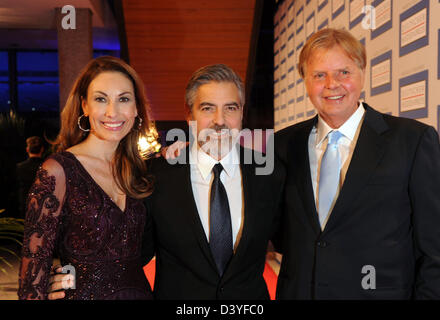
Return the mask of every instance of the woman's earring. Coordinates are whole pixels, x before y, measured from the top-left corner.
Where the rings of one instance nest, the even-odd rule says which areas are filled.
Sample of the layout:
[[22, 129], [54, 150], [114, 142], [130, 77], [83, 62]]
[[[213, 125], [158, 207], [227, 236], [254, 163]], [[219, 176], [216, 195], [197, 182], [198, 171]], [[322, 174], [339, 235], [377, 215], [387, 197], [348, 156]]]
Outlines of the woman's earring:
[[83, 114], [79, 117], [78, 118], [78, 123], [77, 121], [79, 129], [85, 132], [89, 132], [91, 130], [89, 129], [85, 129], [81, 127], [81, 121], [82, 117], [86, 116], [87, 115]]
[[139, 120], [138, 129], [141, 129], [142, 125], [142, 121], [143, 121], [141, 117], [137, 116], [139, 117]]

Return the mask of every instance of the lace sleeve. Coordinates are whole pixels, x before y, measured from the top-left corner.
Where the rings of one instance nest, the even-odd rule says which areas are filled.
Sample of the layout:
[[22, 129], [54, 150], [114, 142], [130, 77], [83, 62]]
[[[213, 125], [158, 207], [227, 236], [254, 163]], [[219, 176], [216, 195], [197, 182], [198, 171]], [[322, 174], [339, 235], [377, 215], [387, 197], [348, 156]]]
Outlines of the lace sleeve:
[[18, 293], [19, 299], [47, 299], [48, 291], [48, 283], [55, 244], [60, 228], [59, 218], [66, 189], [65, 174], [61, 165], [55, 159], [48, 159], [37, 172], [35, 181], [29, 192], [27, 203], [27, 209], [25, 223], [22, 253], [22, 259], [19, 274], [19, 288]]

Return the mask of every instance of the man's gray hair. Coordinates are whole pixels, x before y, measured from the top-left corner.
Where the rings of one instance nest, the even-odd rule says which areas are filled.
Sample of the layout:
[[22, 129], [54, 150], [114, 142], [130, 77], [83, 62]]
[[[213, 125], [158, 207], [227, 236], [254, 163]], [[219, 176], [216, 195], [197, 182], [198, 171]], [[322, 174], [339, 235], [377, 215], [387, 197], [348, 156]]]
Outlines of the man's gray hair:
[[238, 89], [239, 93], [240, 103], [242, 107], [244, 104], [245, 94], [243, 82], [239, 75], [233, 70], [228, 66], [224, 64], [214, 64], [205, 66], [195, 71], [188, 82], [185, 92], [185, 103], [189, 108], [191, 112], [193, 106], [196, 94], [198, 89], [201, 85], [206, 84], [210, 82], [230, 82], [235, 84]]

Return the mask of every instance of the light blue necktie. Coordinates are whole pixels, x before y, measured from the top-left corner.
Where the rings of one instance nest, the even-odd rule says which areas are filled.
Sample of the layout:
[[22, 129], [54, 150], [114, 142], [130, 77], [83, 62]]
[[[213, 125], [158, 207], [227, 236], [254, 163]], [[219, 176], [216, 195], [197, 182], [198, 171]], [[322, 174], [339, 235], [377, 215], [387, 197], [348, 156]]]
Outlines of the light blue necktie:
[[320, 224], [322, 227], [329, 213], [331, 207], [334, 201], [339, 187], [340, 171], [341, 162], [338, 147], [338, 141], [342, 135], [339, 131], [331, 131], [328, 135], [328, 144], [322, 159], [319, 180], [318, 202], [319, 206], [318, 211]]

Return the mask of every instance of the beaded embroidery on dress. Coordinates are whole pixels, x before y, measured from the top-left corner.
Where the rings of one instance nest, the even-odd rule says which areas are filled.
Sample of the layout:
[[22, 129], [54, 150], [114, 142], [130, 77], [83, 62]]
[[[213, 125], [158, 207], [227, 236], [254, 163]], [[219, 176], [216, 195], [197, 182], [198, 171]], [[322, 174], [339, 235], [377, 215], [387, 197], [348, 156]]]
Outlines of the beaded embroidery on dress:
[[66, 299], [152, 299], [151, 290], [142, 268], [147, 262], [141, 260], [141, 250], [142, 238], [146, 221], [146, 210], [141, 200], [134, 199], [127, 196], [126, 205], [124, 212], [119, 208], [93, 179], [71, 152], [62, 152], [49, 157], [38, 171], [35, 182], [29, 193], [27, 207], [18, 293], [20, 299], [47, 299], [49, 278], [53, 255], [57, 254], [63, 266], [70, 264], [75, 268], [76, 284], [74, 289], [66, 290]]

